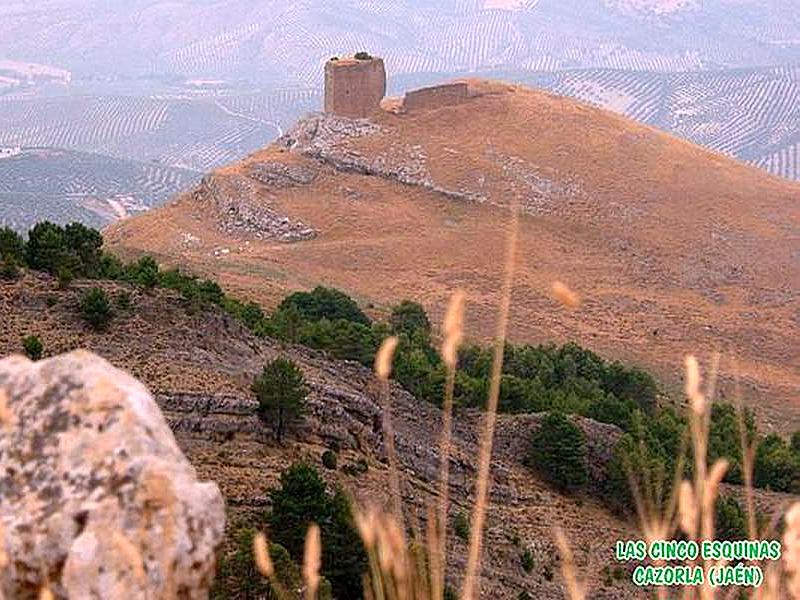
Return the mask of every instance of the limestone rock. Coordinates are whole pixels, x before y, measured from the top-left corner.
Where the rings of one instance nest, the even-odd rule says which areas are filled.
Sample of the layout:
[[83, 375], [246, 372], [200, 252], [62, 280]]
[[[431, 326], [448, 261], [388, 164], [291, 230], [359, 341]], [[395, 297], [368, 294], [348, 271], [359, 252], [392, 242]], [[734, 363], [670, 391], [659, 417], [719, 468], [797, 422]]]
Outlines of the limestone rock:
[[17, 356], [0, 361], [0, 546], [0, 580], [5, 598], [33, 598], [45, 581], [57, 597], [82, 598], [205, 598], [213, 578], [216, 552], [224, 533], [224, 502], [216, 484], [198, 481], [195, 471], [176, 445], [175, 439], [153, 399], [139, 382], [88, 351], [79, 351], [36, 363]]

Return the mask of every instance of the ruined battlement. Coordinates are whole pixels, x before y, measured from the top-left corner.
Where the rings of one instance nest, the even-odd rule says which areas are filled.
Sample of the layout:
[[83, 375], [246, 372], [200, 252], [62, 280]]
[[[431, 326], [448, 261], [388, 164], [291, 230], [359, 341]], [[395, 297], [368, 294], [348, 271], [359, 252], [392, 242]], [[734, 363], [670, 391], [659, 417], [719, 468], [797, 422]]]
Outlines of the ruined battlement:
[[374, 57], [360, 59], [352, 58], [330, 59], [325, 66], [324, 110], [328, 113], [354, 118], [365, 118], [377, 111], [386, 92], [386, 74], [383, 59]]
[[403, 112], [412, 112], [418, 110], [432, 109], [461, 103], [467, 100], [470, 96], [469, 86], [467, 82], [455, 82], [417, 89], [406, 93], [403, 100], [402, 106]]

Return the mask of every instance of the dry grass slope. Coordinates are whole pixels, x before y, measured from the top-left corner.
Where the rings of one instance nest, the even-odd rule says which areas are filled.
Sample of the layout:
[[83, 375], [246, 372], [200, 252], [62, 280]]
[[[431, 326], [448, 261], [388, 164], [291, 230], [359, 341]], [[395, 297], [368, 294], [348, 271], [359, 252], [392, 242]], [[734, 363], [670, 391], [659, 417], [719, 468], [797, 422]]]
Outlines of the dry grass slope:
[[[474, 97], [464, 104], [414, 113], [375, 115], [378, 131], [362, 135], [330, 134], [314, 157], [275, 144], [215, 173], [213, 178], [238, 201], [250, 207], [267, 208], [309, 225], [320, 233], [313, 239], [290, 244], [219, 227], [224, 218], [201, 193], [188, 194], [160, 209], [110, 227], [105, 234], [112, 248], [126, 255], [149, 253], [219, 279], [228, 289], [271, 305], [287, 291], [322, 283], [337, 286], [378, 308], [403, 296], [421, 300], [437, 319], [451, 289], [464, 288], [469, 298], [467, 336], [490, 337], [498, 303], [508, 203], [516, 197], [523, 208], [509, 334], [513, 340], [575, 340], [606, 355], [644, 365], [677, 386], [682, 376], [676, 366], [685, 352], [721, 351], [720, 396], [732, 398], [738, 377], [748, 399], [768, 426], [788, 430], [800, 424], [800, 373], [793, 358], [800, 275], [796, 254], [800, 212], [800, 186], [603, 110], [522, 87], [472, 81]], [[257, 183], [246, 174], [263, 164], [292, 165], [314, 174], [310, 182], [285, 185]], [[589, 299], [578, 312], [567, 314], [555, 310], [548, 288], [558, 278]]]

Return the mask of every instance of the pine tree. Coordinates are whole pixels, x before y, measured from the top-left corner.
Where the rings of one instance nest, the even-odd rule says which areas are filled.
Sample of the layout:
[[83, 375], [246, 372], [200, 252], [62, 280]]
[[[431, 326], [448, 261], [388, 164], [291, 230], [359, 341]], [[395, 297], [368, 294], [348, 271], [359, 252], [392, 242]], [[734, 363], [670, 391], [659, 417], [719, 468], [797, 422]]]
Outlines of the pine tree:
[[293, 361], [283, 358], [278, 358], [266, 364], [261, 373], [254, 382], [252, 388], [257, 397], [259, 404], [258, 415], [263, 421], [271, 423], [277, 440], [280, 444], [287, 428], [301, 417], [308, 392], [302, 371]]
[[566, 416], [558, 412], [554, 412], [547, 415], [533, 437], [529, 459], [529, 464], [539, 471], [554, 484], [560, 487], [570, 489], [579, 487], [586, 483], [588, 477], [585, 436], [582, 430], [568, 420]]

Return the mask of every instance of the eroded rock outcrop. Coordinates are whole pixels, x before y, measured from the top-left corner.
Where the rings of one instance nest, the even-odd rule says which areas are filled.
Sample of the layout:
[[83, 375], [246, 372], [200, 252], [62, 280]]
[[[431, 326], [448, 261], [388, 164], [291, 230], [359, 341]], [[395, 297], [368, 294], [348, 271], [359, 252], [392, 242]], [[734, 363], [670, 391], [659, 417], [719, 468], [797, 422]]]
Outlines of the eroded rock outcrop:
[[198, 481], [195, 471], [175, 443], [175, 439], [152, 397], [139, 382], [88, 351], [79, 351], [36, 363], [15, 355], [0, 362], [0, 515], [3, 566], [0, 577], [5, 598], [33, 598], [45, 582], [58, 598], [205, 598], [213, 577], [216, 552], [224, 533], [224, 502], [216, 484]]

